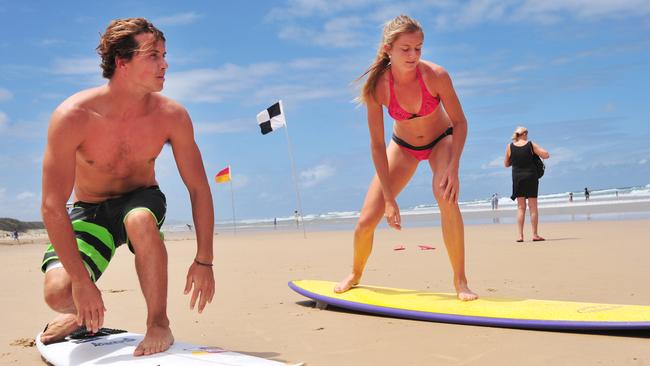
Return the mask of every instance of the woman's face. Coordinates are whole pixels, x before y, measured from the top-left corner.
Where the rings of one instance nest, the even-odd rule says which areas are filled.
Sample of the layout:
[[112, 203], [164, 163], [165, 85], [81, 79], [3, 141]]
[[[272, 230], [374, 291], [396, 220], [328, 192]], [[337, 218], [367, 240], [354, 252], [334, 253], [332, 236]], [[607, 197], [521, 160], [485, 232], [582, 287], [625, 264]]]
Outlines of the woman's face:
[[421, 52], [423, 41], [423, 36], [421, 32], [414, 32], [410, 33], [405, 33], [401, 35], [390, 45], [385, 46], [386, 51], [390, 57], [392, 67], [405, 70], [414, 69], [418, 64], [421, 56]]

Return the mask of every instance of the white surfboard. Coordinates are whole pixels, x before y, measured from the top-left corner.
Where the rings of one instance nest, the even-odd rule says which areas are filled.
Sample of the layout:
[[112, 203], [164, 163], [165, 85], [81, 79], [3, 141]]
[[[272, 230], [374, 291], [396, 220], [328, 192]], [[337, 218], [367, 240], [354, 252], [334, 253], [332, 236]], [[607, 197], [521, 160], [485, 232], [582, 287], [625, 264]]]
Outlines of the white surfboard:
[[[84, 335], [70, 336], [61, 342], [45, 345], [40, 340], [40, 332], [36, 338], [37, 348], [45, 360], [55, 366], [125, 365], [170, 366], [186, 365], [191, 366], [206, 366], [210, 365], [227, 366], [286, 366], [286, 363], [266, 359], [243, 354], [212, 346], [202, 346], [186, 343], [175, 343], [167, 351], [149, 356], [134, 357], [132, 353], [145, 336], [139, 334], [102, 328], [95, 336]], [[304, 364], [293, 364], [297, 366]]]

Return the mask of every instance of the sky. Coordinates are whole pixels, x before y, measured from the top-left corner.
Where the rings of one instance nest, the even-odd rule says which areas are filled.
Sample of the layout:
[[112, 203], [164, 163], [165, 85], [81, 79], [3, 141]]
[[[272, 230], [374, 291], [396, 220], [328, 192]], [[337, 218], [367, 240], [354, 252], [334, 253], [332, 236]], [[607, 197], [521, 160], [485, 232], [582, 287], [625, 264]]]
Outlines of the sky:
[[[298, 205], [289, 154], [289, 142], [283, 129], [261, 136], [255, 115], [278, 100], [283, 100], [303, 212], [309, 214], [359, 210], [373, 173], [365, 109], [352, 103], [361, 85], [353, 81], [367, 69], [377, 51], [384, 22], [405, 13], [419, 20], [425, 31], [423, 58], [443, 66], [449, 72], [467, 118], [469, 131], [460, 167], [461, 201], [489, 198], [493, 193], [510, 196], [512, 172], [502, 166], [505, 149], [516, 126], [527, 126], [530, 138], [550, 152], [546, 173], [540, 184], [540, 194], [650, 184], [650, 2], [643, 0], [545, 0], [396, 1], [366, 0], [211, 1], [109, 1], [23, 2], [0, 0], [0, 217], [40, 221], [41, 167], [49, 117], [56, 106], [76, 91], [104, 84], [95, 48], [108, 23], [115, 18], [146, 17], [165, 33], [169, 67], [163, 94], [180, 102], [189, 112], [211, 185], [217, 222], [232, 218], [232, 200], [237, 219], [290, 217]], [[170, 148], [166, 147], [156, 162], [156, 177], [168, 200], [168, 220], [191, 221], [190, 197], [177, 172]], [[434, 203], [429, 165], [422, 163], [413, 179], [397, 200], [402, 208]], [[233, 184], [214, 184], [216, 172], [229, 165], [233, 168]], [[385, 114], [386, 138], [390, 137], [393, 121]]]

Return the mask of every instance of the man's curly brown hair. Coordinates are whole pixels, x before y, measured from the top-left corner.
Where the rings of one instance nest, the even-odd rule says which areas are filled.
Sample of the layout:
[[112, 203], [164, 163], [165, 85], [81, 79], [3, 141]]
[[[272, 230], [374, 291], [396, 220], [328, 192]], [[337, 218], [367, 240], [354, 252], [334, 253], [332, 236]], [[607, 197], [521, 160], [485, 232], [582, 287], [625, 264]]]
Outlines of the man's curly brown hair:
[[[101, 36], [100, 42], [96, 49], [102, 60], [101, 65], [104, 78], [111, 79], [115, 72], [116, 66], [116, 57], [126, 60], [131, 60], [136, 51], [140, 51], [144, 48], [155, 45], [159, 41], [165, 42], [165, 38], [163, 32], [158, 29], [150, 22], [143, 18], [126, 18], [124, 19], [117, 19], [112, 21]], [[145, 45], [141, 45], [135, 40], [135, 36], [143, 33], [152, 33], [154, 37], [152, 44]]]

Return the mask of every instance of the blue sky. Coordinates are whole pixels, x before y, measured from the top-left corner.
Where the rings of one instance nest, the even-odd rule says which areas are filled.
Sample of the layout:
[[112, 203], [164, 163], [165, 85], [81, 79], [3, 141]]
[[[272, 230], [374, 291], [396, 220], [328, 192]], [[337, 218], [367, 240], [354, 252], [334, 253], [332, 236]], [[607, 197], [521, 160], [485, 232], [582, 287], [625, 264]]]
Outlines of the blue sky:
[[[296, 204], [284, 130], [261, 136], [255, 120], [256, 114], [277, 100], [283, 99], [293, 148], [304, 213], [359, 210], [373, 172], [364, 110], [351, 103], [359, 87], [351, 82], [366, 69], [376, 52], [383, 22], [402, 13], [413, 15], [425, 28], [424, 58], [444, 66], [451, 74], [470, 126], [461, 166], [461, 201], [486, 198], [496, 191], [507, 197], [510, 192], [510, 170], [502, 168], [503, 152], [516, 125], [527, 126], [531, 138], [549, 150], [552, 156], [540, 187], [541, 193], [650, 184], [650, 2], [643, 0], [453, 1], [422, 1], [310, 0], [231, 2], [222, 1], [150, 2], [117, 1], [19, 2], [0, 0], [0, 216], [39, 221], [41, 165], [49, 114], [66, 97], [79, 90], [104, 83], [95, 50], [100, 34], [113, 18], [144, 16], [166, 33], [169, 68], [164, 94], [181, 102], [190, 112], [213, 192], [217, 220], [227, 220], [231, 217], [230, 186], [213, 184], [214, 173], [231, 164], [237, 218], [291, 217]], [[168, 198], [170, 220], [190, 220], [189, 200], [168, 148], [157, 160], [157, 177]], [[397, 202], [404, 207], [433, 203], [429, 168], [424, 163]], [[385, 118], [387, 137], [393, 121]]]

